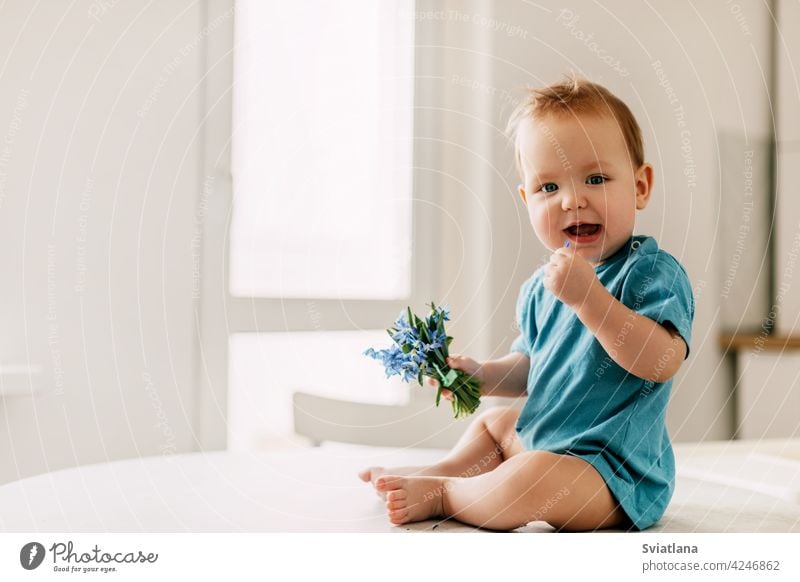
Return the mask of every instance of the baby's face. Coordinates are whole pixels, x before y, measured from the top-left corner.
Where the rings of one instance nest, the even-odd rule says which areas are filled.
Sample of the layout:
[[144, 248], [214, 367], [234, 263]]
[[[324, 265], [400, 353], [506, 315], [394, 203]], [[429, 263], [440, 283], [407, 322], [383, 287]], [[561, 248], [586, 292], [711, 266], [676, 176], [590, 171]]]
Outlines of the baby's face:
[[633, 233], [636, 210], [646, 208], [652, 185], [652, 167], [647, 163], [635, 169], [619, 125], [612, 118], [604, 116], [559, 116], [549, 115], [542, 118], [524, 120], [520, 125], [517, 138], [524, 178], [519, 192], [527, 206], [531, 223], [537, 236], [551, 251], [564, 246], [566, 242], [594, 266], [602, 262], [621, 248]]

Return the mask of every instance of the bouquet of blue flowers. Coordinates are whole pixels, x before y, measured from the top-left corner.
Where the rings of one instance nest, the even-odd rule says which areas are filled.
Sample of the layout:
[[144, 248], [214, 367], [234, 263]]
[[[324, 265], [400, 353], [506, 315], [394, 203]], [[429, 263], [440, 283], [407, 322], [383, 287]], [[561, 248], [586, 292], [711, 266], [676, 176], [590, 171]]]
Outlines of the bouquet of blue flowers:
[[472, 414], [480, 405], [480, 380], [460, 370], [450, 368], [447, 363], [449, 345], [453, 338], [445, 334], [444, 321], [449, 321], [449, 313], [447, 309], [435, 306], [431, 301], [431, 312], [427, 318], [421, 319], [413, 313], [409, 307], [405, 309], [387, 332], [395, 343], [388, 348], [377, 351], [369, 347], [363, 354], [382, 362], [385, 368], [386, 378], [399, 374], [406, 383], [416, 379], [421, 386], [423, 376], [435, 378], [440, 383], [436, 396], [436, 405], [439, 405], [442, 388], [448, 388], [453, 394], [452, 403], [454, 414], [456, 419]]

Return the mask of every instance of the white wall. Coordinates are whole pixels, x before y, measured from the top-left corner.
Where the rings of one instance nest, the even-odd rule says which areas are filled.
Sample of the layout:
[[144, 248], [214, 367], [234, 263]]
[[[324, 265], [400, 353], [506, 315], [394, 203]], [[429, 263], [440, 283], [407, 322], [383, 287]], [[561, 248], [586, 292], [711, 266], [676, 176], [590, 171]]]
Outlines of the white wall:
[[[773, 309], [776, 313], [776, 328], [782, 335], [796, 335], [800, 326], [800, 295], [797, 291], [800, 276], [796, 273], [800, 251], [800, 199], [797, 195], [796, 171], [800, 162], [800, 72], [797, 61], [800, 54], [800, 39], [795, 28], [800, 20], [800, 3], [794, 0], [778, 0], [778, 10], [780, 26], [776, 46], [777, 71], [778, 75], [777, 106], [777, 195], [776, 222], [780, 235], [776, 241], [776, 285]], [[800, 417], [800, 409], [794, 417]]]
[[[765, 84], [769, 61], [768, 8], [758, 0], [737, 2], [735, 11], [727, 3], [637, 3], [615, 0], [603, 2], [448, 2], [438, 5], [440, 12], [417, 17], [435, 22], [445, 30], [440, 87], [452, 97], [442, 115], [443, 133], [447, 138], [442, 198], [470, 218], [459, 225], [449, 220], [444, 227], [452, 244], [443, 254], [465, 264], [452, 266], [445, 280], [466, 269], [471, 276], [462, 273], [452, 294], [454, 310], [467, 318], [493, 319], [489, 329], [476, 322], [461, 325], [456, 347], [481, 358], [503, 352], [517, 332], [511, 326], [518, 287], [549, 253], [536, 241], [517, 193], [512, 148], [502, 134], [508, 115], [526, 87], [557, 81], [569, 69], [606, 85], [630, 105], [644, 131], [647, 158], [656, 166], [656, 186], [649, 208], [638, 216], [637, 232], [652, 235], [685, 265], [695, 288], [697, 307], [691, 356], [676, 381], [668, 421], [675, 440], [726, 438], [732, 434], [733, 416], [730, 399], [731, 373], [716, 344], [721, 327], [721, 275], [731, 257], [719, 244], [729, 193], [719, 193], [723, 169], [730, 171], [731, 160], [720, 161], [717, 133], [734, 134], [744, 143], [762, 143], [768, 135], [769, 108]], [[735, 284], [749, 292], [758, 277], [753, 273], [742, 273]], [[765, 209], [768, 185], [760, 184], [754, 195], [756, 206]], [[688, 138], [688, 159], [682, 156], [683, 138]], [[735, 161], [734, 174], [744, 165], [743, 159]], [[673, 110], [682, 107], [684, 118]], [[466, 185], [456, 181], [464, 175]]]
[[200, 105], [203, 3], [186, 0], [163, 2], [31, 2], [12, 0], [0, 6], [0, 144], [7, 147], [0, 158], [0, 258], [4, 280], [0, 310], [0, 364], [26, 362], [43, 367], [41, 396], [0, 399], [0, 482], [61, 467], [136, 456], [192, 450], [195, 395], [193, 390], [194, 322], [192, 302], [196, 200], [201, 187], [197, 130]]

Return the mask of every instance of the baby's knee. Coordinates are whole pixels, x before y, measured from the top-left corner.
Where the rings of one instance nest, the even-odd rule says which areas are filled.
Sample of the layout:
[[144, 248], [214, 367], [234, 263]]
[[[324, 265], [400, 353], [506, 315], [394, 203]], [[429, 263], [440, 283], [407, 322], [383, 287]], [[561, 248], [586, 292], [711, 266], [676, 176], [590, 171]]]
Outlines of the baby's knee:
[[561, 482], [563, 477], [558, 465], [559, 455], [550, 452], [538, 450], [527, 450], [520, 454], [518, 460], [518, 475], [530, 491], [539, 494], [545, 494], [557, 488]]
[[512, 407], [504, 406], [498, 406], [485, 411], [480, 418], [489, 433], [495, 441], [505, 457], [509, 457], [524, 450], [516, 434], [516, 424], [519, 414], [517, 410]]
[[486, 410], [480, 415], [479, 419], [483, 421], [487, 426], [497, 424], [507, 425], [510, 424], [515, 425], [519, 412], [514, 408], [510, 406], [496, 406]]

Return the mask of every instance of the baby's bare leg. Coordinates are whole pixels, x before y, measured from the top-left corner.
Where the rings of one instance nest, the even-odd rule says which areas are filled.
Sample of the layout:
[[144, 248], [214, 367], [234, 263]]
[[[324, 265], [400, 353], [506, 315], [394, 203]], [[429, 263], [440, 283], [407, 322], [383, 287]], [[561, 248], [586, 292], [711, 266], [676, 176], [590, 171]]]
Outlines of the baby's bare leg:
[[427, 466], [398, 467], [392, 468], [372, 467], [362, 470], [359, 474], [362, 480], [375, 482], [376, 477], [386, 474], [398, 475], [471, 477], [493, 470], [499, 466], [503, 461], [524, 450], [516, 434], [515, 427], [519, 412], [511, 407], [493, 407], [478, 415], [458, 441], [451, 452], [435, 464]]
[[407, 477], [383, 476], [377, 482], [378, 490], [385, 492], [390, 522], [397, 524], [443, 516], [452, 517], [466, 523], [496, 530], [511, 530], [533, 521], [543, 520], [560, 529], [571, 531], [582, 531], [610, 527], [621, 524], [624, 516], [599, 473], [587, 462], [576, 457], [540, 451], [526, 451], [512, 457], [492, 471], [470, 479], [447, 477]]
[[472, 423], [461, 437], [451, 452], [435, 465], [441, 472], [435, 474], [456, 477], [471, 477], [494, 470], [509, 458], [525, 450], [517, 436], [515, 427], [519, 412], [511, 407], [502, 406], [491, 408], [480, 414]]

